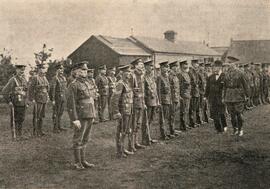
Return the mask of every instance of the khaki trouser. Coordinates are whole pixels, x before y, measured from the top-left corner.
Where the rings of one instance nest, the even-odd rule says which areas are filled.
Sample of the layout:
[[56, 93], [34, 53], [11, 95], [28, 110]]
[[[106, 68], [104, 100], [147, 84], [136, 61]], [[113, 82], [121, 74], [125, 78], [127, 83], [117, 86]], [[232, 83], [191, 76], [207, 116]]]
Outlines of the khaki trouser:
[[89, 119], [80, 119], [81, 127], [79, 130], [77, 127], [74, 127], [73, 144], [73, 148], [76, 149], [80, 149], [84, 147], [85, 147], [89, 140], [92, 126], [93, 124], [93, 118], [89, 118]]

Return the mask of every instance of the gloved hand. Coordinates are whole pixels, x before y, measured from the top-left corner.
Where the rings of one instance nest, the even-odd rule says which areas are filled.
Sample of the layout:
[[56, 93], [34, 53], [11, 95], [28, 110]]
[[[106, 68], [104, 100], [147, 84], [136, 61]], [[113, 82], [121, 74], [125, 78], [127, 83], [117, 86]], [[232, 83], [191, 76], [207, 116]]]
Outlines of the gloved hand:
[[74, 120], [76, 121], [73, 121], [74, 126], [79, 129], [81, 128], [81, 124], [79, 120]]
[[117, 119], [121, 119], [122, 117], [123, 116], [119, 113], [118, 113], [114, 115], [113, 114], [113, 119], [116, 120]]

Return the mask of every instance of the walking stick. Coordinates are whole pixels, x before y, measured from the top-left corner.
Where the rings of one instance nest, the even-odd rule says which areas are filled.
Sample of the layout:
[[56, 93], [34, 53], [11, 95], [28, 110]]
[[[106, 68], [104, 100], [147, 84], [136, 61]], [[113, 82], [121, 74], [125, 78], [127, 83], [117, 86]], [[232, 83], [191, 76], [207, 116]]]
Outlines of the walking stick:
[[13, 103], [10, 107], [11, 111], [11, 129], [12, 139], [15, 140], [16, 138], [16, 134], [15, 123], [14, 108]]

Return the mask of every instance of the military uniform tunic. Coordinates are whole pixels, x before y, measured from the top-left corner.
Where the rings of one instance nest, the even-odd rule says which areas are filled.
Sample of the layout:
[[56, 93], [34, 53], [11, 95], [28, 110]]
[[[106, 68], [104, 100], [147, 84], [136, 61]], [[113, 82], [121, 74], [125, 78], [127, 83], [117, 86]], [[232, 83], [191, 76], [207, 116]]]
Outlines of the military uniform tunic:
[[185, 130], [188, 124], [189, 107], [190, 103], [191, 93], [191, 82], [189, 74], [184, 72], [179, 72], [181, 73], [178, 73], [179, 82], [180, 94], [180, 129]]
[[75, 128], [74, 127], [73, 145], [75, 149], [79, 149], [85, 147], [89, 139], [89, 135], [91, 131], [92, 122], [96, 115], [94, 104], [95, 92], [94, 85], [93, 85], [85, 78], [77, 78], [77, 79], [73, 81], [70, 85], [68, 90], [67, 107], [70, 119], [74, 122], [75, 121], [80, 121], [81, 125], [81, 129]]
[[151, 140], [151, 127], [153, 122], [157, 107], [157, 106], [161, 105], [159, 103], [159, 98], [157, 92], [157, 86], [154, 75], [147, 73], [145, 74], [144, 87], [144, 100], [147, 107], [147, 112], [144, 113], [148, 113], [143, 117], [146, 119], [144, 123], [143, 121], [143, 124], [147, 124], [143, 127], [149, 127], [148, 131], [149, 131], [148, 135], [144, 138], [146, 140], [142, 143], [145, 145], [148, 145]]
[[107, 77], [102, 75], [98, 75], [96, 79], [96, 84], [98, 88], [99, 92], [99, 117], [100, 121], [105, 121], [107, 116], [105, 112], [108, 107], [108, 103], [109, 87], [109, 82]]
[[170, 83], [171, 95], [171, 100], [172, 102], [170, 108], [170, 117], [169, 122], [170, 130], [170, 134], [174, 134], [175, 132], [175, 120], [176, 116], [177, 108], [178, 107], [180, 103], [179, 104], [180, 98], [180, 91], [179, 80], [177, 74], [173, 71], [171, 71], [169, 78]]
[[242, 115], [241, 115], [244, 109], [245, 101], [248, 96], [248, 87], [246, 81], [242, 72], [238, 70], [234, 69], [229, 69], [225, 76], [224, 83], [223, 99], [227, 106], [228, 111], [230, 114], [233, 127], [235, 130], [235, 132], [237, 128], [240, 132], [241, 131], [243, 123]]
[[25, 118], [25, 114], [27, 97], [27, 82], [25, 78], [26, 77], [15, 75], [17, 76], [12, 77], [5, 86], [2, 90], [2, 93], [7, 103], [12, 103], [14, 108], [14, 117], [16, 132], [18, 132], [17, 134], [21, 135], [22, 125], [22, 124]]
[[51, 100], [55, 102], [55, 104], [53, 107], [53, 118], [55, 129], [59, 129], [61, 128], [60, 123], [61, 118], [63, 114], [66, 101], [67, 83], [66, 79], [65, 77], [61, 75], [56, 75], [58, 76], [53, 77], [51, 84], [50, 92]]
[[161, 75], [157, 77], [157, 87], [158, 95], [160, 100], [161, 108], [159, 112], [160, 118], [159, 122], [160, 124], [160, 130], [161, 138], [165, 138], [167, 135], [165, 127], [165, 121], [166, 119], [169, 123], [170, 121], [170, 115], [169, 117], [170, 111], [170, 105], [172, 104], [170, 83], [169, 78], [168, 76]]
[[115, 92], [113, 93], [111, 101], [112, 111], [113, 117], [118, 114], [121, 114], [121, 118], [118, 120], [119, 122], [117, 126], [116, 137], [117, 154], [123, 154], [124, 152], [124, 142], [126, 134], [128, 134], [129, 140], [130, 142], [131, 138], [130, 133], [131, 133], [130, 128], [131, 120], [133, 105], [133, 90], [128, 81], [119, 80], [116, 86]]

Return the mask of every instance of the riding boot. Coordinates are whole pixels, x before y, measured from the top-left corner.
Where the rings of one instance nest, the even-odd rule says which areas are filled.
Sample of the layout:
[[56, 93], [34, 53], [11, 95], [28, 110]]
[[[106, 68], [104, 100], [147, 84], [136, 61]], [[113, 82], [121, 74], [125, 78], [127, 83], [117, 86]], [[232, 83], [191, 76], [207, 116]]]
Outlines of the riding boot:
[[139, 143], [138, 141], [138, 137], [137, 134], [139, 133], [135, 133], [134, 136], [134, 148], [137, 149], [142, 149], [146, 148], [146, 146]]
[[38, 136], [44, 136], [45, 134], [42, 130], [43, 122], [42, 118], [41, 120], [40, 118], [38, 121]]
[[80, 149], [81, 160], [81, 164], [82, 164], [84, 168], [91, 168], [95, 166], [96, 165], [88, 163], [85, 159], [85, 153], [86, 147], [84, 147]]
[[81, 170], [85, 169], [81, 162], [81, 158], [80, 149], [74, 149], [74, 158], [75, 162], [74, 167], [76, 170]]
[[53, 126], [54, 124], [53, 131], [55, 133], [59, 133], [59, 131], [57, 125], [57, 120], [55, 116], [53, 119]]

